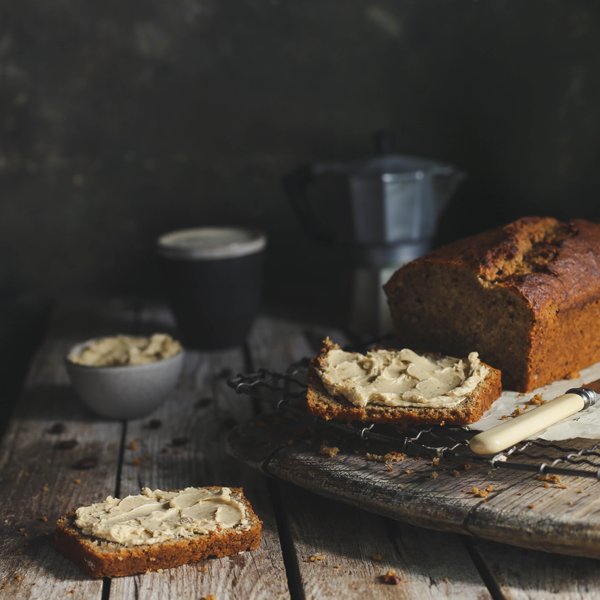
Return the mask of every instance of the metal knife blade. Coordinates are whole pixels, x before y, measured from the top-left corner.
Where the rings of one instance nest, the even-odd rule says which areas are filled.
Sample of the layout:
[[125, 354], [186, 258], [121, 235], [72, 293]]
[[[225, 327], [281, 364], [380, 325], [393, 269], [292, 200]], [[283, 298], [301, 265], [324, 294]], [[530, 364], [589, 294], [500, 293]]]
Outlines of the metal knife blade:
[[596, 393], [600, 394], [600, 379], [587, 383], [583, 384], [580, 387], [584, 389], [589, 389], [595, 392]]

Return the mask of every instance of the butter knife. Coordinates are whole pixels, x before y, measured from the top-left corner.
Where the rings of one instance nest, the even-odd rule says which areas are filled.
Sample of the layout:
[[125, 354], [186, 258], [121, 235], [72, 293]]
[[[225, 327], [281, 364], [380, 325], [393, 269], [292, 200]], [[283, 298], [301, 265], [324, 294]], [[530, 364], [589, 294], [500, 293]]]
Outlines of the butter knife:
[[600, 379], [576, 388], [570, 388], [566, 393], [535, 408], [490, 429], [474, 436], [468, 444], [472, 452], [482, 455], [491, 455], [496, 454], [512, 446], [562, 420], [574, 414], [595, 404], [600, 398]]

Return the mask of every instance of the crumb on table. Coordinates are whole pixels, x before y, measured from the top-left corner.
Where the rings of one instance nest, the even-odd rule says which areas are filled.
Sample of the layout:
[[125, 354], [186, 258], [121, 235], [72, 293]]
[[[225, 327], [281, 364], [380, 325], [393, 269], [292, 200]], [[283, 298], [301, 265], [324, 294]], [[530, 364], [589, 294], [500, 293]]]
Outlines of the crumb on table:
[[306, 562], [317, 562], [325, 560], [325, 555], [321, 553], [316, 553], [308, 556], [306, 560], [308, 561]]
[[401, 578], [394, 569], [389, 569], [387, 572], [380, 576], [380, 579], [383, 583], [391, 585], [396, 585], [400, 584], [402, 580]]

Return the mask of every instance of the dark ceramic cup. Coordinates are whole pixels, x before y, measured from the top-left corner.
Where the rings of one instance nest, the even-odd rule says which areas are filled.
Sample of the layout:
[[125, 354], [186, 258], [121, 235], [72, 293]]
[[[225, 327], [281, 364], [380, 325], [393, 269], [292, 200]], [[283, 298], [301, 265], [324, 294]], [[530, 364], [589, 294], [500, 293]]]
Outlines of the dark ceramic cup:
[[161, 236], [157, 243], [166, 294], [176, 319], [185, 346], [203, 350], [224, 349], [241, 345], [249, 332], [260, 306], [264, 257], [267, 239], [261, 232], [246, 229], [218, 227], [206, 227], [174, 231]]

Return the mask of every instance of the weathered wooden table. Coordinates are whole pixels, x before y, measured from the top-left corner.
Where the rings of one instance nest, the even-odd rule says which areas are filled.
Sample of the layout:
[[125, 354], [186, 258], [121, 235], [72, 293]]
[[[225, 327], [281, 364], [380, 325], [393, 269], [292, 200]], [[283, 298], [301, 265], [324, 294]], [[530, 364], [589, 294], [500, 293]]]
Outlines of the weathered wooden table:
[[[62, 361], [71, 344], [92, 336], [119, 332], [142, 333], [169, 330], [173, 324], [163, 308], [132, 302], [79, 303], [56, 311], [34, 360], [22, 394], [0, 448], [1, 531], [0, 538], [0, 598], [163, 598], [266, 598], [478, 598], [600, 598], [600, 574], [595, 560], [543, 553], [420, 528], [393, 521], [261, 476], [225, 454], [225, 435], [236, 424], [254, 417], [260, 406], [232, 391], [226, 382], [229, 375], [262, 366], [280, 370], [301, 356], [312, 354], [325, 331], [276, 318], [260, 318], [244, 349], [210, 353], [188, 352], [180, 386], [161, 408], [147, 418], [129, 422], [101, 421], [82, 407], [68, 384]], [[243, 486], [265, 524], [261, 549], [230, 558], [212, 560], [167, 571], [110, 580], [90, 580], [51, 547], [50, 537], [56, 517], [76, 506], [104, 499], [108, 495], [136, 494], [142, 486], [166, 488], [211, 484]], [[398, 576], [397, 585], [382, 583], [380, 575], [393, 568]], [[76, 468], [81, 458], [91, 458], [88, 469]]]

